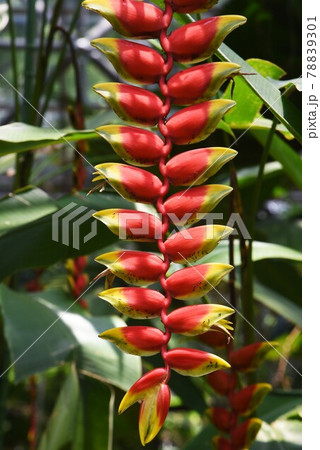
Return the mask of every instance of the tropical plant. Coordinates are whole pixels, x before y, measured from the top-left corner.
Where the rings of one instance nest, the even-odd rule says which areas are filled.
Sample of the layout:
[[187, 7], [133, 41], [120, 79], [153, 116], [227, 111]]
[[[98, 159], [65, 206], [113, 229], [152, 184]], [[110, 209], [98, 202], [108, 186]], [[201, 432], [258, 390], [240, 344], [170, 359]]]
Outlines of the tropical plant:
[[[255, 1], [241, 8], [231, 0], [228, 4], [207, 0], [154, 0], [156, 4], [132, 0], [86, 0], [83, 5], [104, 17], [95, 22], [95, 15], [84, 10], [79, 21], [80, 2], [65, 9], [64, 1], [45, 2], [40, 14], [34, 0], [27, 3], [24, 49], [20, 50], [23, 27], [17, 27], [16, 1], [7, 0], [6, 19], [1, 22], [12, 52], [1, 61], [1, 91], [15, 108], [3, 117], [0, 132], [0, 188], [5, 194], [0, 200], [0, 245], [1, 375], [0, 404], [4, 449], [19, 445], [36, 449], [140, 449], [137, 428], [138, 402], [140, 438], [150, 448], [166, 448], [166, 444], [183, 449], [299, 448], [301, 440], [300, 387], [301, 316], [300, 303], [300, 215], [299, 192], [301, 185], [299, 79], [281, 80], [286, 71], [264, 59], [243, 59], [237, 54], [269, 58], [270, 48], [253, 41], [257, 21], [274, 24], [273, 36], [283, 43], [272, 54], [291, 73], [299, 66], [294, 58], [287, 62], [282, 58], [286, 27], [278, 26], [278, 15], [268, 15], [273, 5], [256, 7]], [[95, 171], [95, 188], [88, 185], [87, 162]], [[103, 99], [101, 104], [90, 93], [90, 83]], [[132, 405], [124, 415], [114, 416], [115, 405], [122, 412]], [[98, 276], [96, 261], [107, 267]], [[208, 222], [213, 210], [218, 223]], [[137, 325], [137, 320], [148, 320], [147, 325]]]

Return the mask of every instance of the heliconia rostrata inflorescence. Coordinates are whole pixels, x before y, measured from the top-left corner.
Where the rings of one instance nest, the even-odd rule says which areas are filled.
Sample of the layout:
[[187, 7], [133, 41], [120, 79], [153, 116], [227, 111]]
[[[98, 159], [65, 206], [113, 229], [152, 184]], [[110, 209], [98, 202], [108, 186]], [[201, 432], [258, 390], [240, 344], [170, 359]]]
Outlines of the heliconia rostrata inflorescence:
[[[236, 103], [226, 99], [212, 99], [225, 80], [236, 75], [240, 68], [237, 64], [222, 62], [211, 62], [184, 69], [169, 76], [175, 62], [194, 64], [210, 58], [228, 34], [247, 20], [243, 17], [234, 15], [210, 17], [183, 26], [168, 33], [174, 13], [199, 13], [212, 7], [217, 0], [165, 0], [165, 11], [150, 3], [132, 0], [86, 0], [82, 5], [106, 18], [120, 35], [133, 39], [158, 39], [162, 48], [161, 53], [146, 45], [118, 38], [96, 38], [91, 44], [106, 55], [122, 78], [135, 84], [158, 84], [160, 95], [137, 86], [112, 82], [97, 84], [94, 88], [110, 105], [121, 119], [144, 128], [128, 125], [106, 125], [98, 128], [96, 132], [110, 143], [116, 153], [127, 163], [141, 167], [158, 166], [162, 179], [144, 169], [123, 164], [107, 163], [98, 165], [95, 180], [105, 180], [127, 200], [155, 205], [160, 218], [146, 212], [118, 209], [103, 210], [94, 215], [114, 233], [129, 240], [156, 242], [162, 257], [152, 253], [129, 250], [115, 251], [98, 256], [97, 261], [106, 266], [113, 275], [136, 287], [122, 287], [110, 288], [100, 293], [100, 297], [131, 318], [142, 319], [161, 317], [164, 331], [148, 326], [129, 326], [107, 330], [99, 336], [110, 341], [122, 350], [135, 355], [148, 356], [161, 352], [164, 365], [145, 374], [128, 390], [119, 407], [120, 413], [136, 402], [141, 402], [139, 421], [140, 438], [143, 446], [157, 435], [165, 420], [170, 406], [170, 391], [168, 385], [171, 369], [183, 375], [202, 376], [217, 370], [230, 367], [229, 363], [214, 354], [190, 348], [167, 348], [172, 332], [190, 336], [198, 335], [215, 328], [229, 334], [230, 324], [225, 318], [235, 311], [227, 306], [211, 304], [190, 305], [168, 312], [172, 298], [186, 300], [199, 298], [215, 287], [233, 268], [227, 264], [201, 264], [179, 270], [167, 277], [170, 262], [193, 263], [215, 248], [221, 239], [231, 233], [232, 229], [220, 225], [208, 225], [189, 228], [167, 237], [170, 226], [188, 226], [195, 223], [212, 210], [232, 190], [228, 186], [213, 184], [199, 186], [236, 155], [234, 150], [219, 147], [201, 148], [185, 152], [169, 159], [172, 144], [182, 145], [199, 142], [211, 135], [224, 115]], [[187, 186], [185, 190], [167, 197], [170, 186]], [[163, 293], [144, 287], [160, 281]], [[183, 105], [182, 109], [171, 115], [171, 105]], [[159, 134], [144, 127], [158, 127]]]

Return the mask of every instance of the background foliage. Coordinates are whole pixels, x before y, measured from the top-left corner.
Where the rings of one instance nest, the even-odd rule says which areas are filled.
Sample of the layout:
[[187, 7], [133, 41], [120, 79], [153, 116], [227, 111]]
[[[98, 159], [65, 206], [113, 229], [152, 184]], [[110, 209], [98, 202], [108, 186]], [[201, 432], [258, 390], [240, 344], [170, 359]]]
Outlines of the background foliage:
[[[117, 161], [117, 156], [93, 131], [97, 126], [116, 121], [115, 117], [90, 89], [94, 83], [119, 79], [111, 65], [89, 45], [92, 38], [114, 34], [105, 21], [82, 10], [78, 1], [13, 0], [0, 2], [1, 51], [0, 70], [0, 254], [1, 368], [0, 413], [1, 448], [78, 449], [140, 449], [137, 433], [137, 407], [118, 417], [114, 412], [124, 391], [139, 377], [143, 366], [139, 358], [123, 354], [96, 336], [108, 327], [121, 325], [125, 321], [95, 295], [104, 287], [98, 280], [84, 296], [89, 306], [88, 311], [75, 304], [67, 282], [66, 258], [88, 255], [87, 273], [90, 280], [100, 271], [93, 259], [98, 254], [118, 248], [115, 237], [99, 222], [97, 235], [78, 250], [52, 240], [52, 215], [71, 202], [95, 210], [116, 207], [133, 207], [109, 190], [85, 196], [91, 188], [92, 165], [107, 161]], [[236, 78], [233, 97], [238, 106], [227, 116], [220, 129], [204, 142], [204, 146], [232, 145], [239, 152], [234, 164], [237, 175], [238, 212], [255, 239], [252, 249], [254, 303], [249, 312], [258, 331], [267, 339], [279, 341], [278, 350], [290, 363], [273, 350], [258, 373], [257, 380], [271, 382], [274, 388], [257, 413], [265, 422], [252, 449], [301, 449], [301, 376], [301, 221], [301, 196], [300, 39], [301, 3], [293, 1], [221, 0], [211, 14], [242, 14], [248, 18], [247, 24], [228, 38], [216, 54], [218, 58], [242, 64], [242, 72], [255, 74]], [[173, 407], [160, 438], [148, 447], [158, 449], [210, 449], [214, 429], [203, 413], [210, 403], [219, 401], [204, 379], [189, 380], [176, 374], [172, 376]], [[72, 171], [79, 142], [85, 149], [86, 184], [81, 192], [73, 190]], [[243, 286], [241, 240], [238, 235], [235, 239], [236, 286], [238, 298], [242, 294], [242, 312], [246, 312], [247, 286]], [[229, 262], [228, 243], [223, 241], [213, 253], [205, 257], [206, 261]], [[238, 317], [236, 345], [242, 345], [248, 337], [245, 323]], [[226, 168], [213, 179], [215, 183], [230, 183], [230, 168]], [[230, 206], [226, 199], [218, 210], [229, 218]], [[81, 227], [80, 243], [90, 230], [90, 222]], [[230, 98], [232, 86], [224, 86], [219, 95]], [[181, 23], [191, 21], [191, 17], [177, 15], [176, 20]], [[224, 297], [229, 295], [227, 283], [221, 286]], [[151, 357], [147, 364], [157, 364], [157, 357]], [[221, 301], [215, 293], [211, 301]], [[262, 340], [256, 332], [253, 338]]]

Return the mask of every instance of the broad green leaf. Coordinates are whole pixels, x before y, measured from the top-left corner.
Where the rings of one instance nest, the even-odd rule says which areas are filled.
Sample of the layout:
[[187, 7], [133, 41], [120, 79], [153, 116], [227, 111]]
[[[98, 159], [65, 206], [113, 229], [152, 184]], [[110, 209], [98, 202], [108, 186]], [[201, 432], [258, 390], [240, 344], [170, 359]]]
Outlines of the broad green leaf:
[[54, 144], [97, 138], [97, 135], [94, 130], [81, 130], [67, 129], [59, 130], [52, 128], [44, 128], [28, 125], [24, 123], [11, 123], [11, 124], [0, 126], [0, 156], [15, 152], [20, 152], [32, 149], [34, 149]]
[[[301, 261], [302, 257], [301, 253], [288, 247], [283, 246], [276, 244], [257, 241], [253, 241], [253, 252], [252, 257], [254, 262], [265, 259], [286, 259], [294, 261]], [[228, 250], [229, 245], [227, 240], [222, 240], [218, 246], [215, 250], [199, 260], [198, 264], [217, 262], [224, 263], [229, 263], [229, 259]], [[235, 246], [234, 252], [235, 260], [235, 266], [239, 266], [241, 263], [241, 257], [239, 247]]]
[[302, 139], [302, 126], [301, 113], [291, 101], [282, 95], [280, 91], [269, 81], [254, 70], [252, 66], [247, 63], [231, 49], [227, 45], [223, 43], [215, 54], [223, 61], [229, 61], [241, 65], [241, 72], [246, 73], [251, 73], [256, 75], [243, 75], [243, 77], [249, 86], [261, 99], [266, 106], [271, 112], [296, 138], [300, 143]]
[[[248, 187], [253, 185], [256, 183], [257, 177], [259, 170], [259, 166], [254, 166], [252, 167], [244, 168], [237, 171], [238, 184], [240, 189]], [[283, 169], [280, 163], [276, 161], [266, 163], [264, 168], [263, 181], [267, 180], [267, 179], [275, 177], [283, 173]], [[225, 183], [229, 182], [226, 179]]]
[[255, 442], [251, 447], [252, 450], [300, 450], [302, 447], [302, 422], [299, 420], [285, 420], [279, 419], [271, 424], [263, 423], [260, 431]]
[[70, 448], [75, 435], [76, 420], [79, 409], [81, 407], [80, 398], [80, 386], [74, 366], [71, 370], [63, 384], [60, 393], [56, 402], [52, 413], [50, 417], [45, 431], [42, 436], [38, 449], [41, 450], [59, 450], [63, 448]]
[[269, 423], [274, 421], [283, 416], [288, 414], [297, 407], [301, 405], [302, 395], [301, 391], [297, 390], [290, 391], [276, 390], [272, 390], [268, 395], [258, 409], [258, 416], [263, 420]]
[[[273, 137], [270, 150], [270, 154], [273, 158], [281, 163], [284, 171], [288, 176], [296, 185], [300, 190], [302, 187], [302, 161], [300, 156], [291, 148], [289, 144], [282, 139], [276, 133]], [[267, 140], [268, 132], [267, 130], [259, 130], [251, 130], [251, 133], [260, 144], [264, 146]]]
[[61, 297], [65, 297], [65, 308], [56, 307], [50, 300], [51, 295], [50, 291], [38, 293], [33, 296], [15, 292], [0, 284], [0, 299], [5, 328], [5, 333], [15, 374], [16, 381], [20, 381], [33, 374], [38, 373], [67, 361], [74, 361], [78, 370], [82, 371], [89, 376], [93, 376], [126, 390], [138, 379], [141, 371], [140, 359], [123, 353], [109, 343], [98, 338], [98, 334], [106, 329], [125, 325], [124, 321], [117, 316], [86, 317], [66, 311], [72, 306], [72, 301], [61, 291]]
[[255, 299], [268, 308], [278, 314], [285, 318], [289, 321], [302, 328], [302, 311], [300, 307], [296, 304], [290, 300], [274, 290], [256, 281], [254, 284], [254, 295]]
[[[262, 117], [255, 120], [250, 129], [253, 130], [257, 129], [258, 130], [269, 130], [272, 126], [273, 122], [272, 120]], [[295, 138], [294, 137], [283, 125], [284, 124], [279, 124], [276, 126], [276, 130], [282, 134], [287, 140], [291, 140]]]
[[288, 80], [272, 80], [271, 78], [270, 82], [279, 89], [286, 88], [290, 88], [288, 87], [294, 86], [297, 90], [301, 92], [302, 90], [302, 77], [297, 77], [299, 78], [296, 78]]
[[52, 367], [57, 366], [68, 360], [71, 356], [76, 347], [76, 342], [71, 332], [59, 319], [48, 333], [42, 334], [56, 321], [57, 317], [56, 312], [42, 304], [34, 301], [31, 297], [23, 293], [17, 293], [0, 284], [0, 300], [1, 310], [4, 322], [4, 330], [10, 353], [11, 361], [14, 365], [15, 379], [19, 381], [35, 373], [39, 373]]
[[[28, 188], [18, 193], [0, 200], [0, 255], [10, 255], [10, 259], [5, 257], [0, 258], [0, 279], [24, 268], [45, 267], [57, 262], [77, 255], [90, 253], [116, 241], [116, 237], [102, 223], [97, 223], [97, 234], [84, 243], [85, 238], [90, 233], [93, 222], [99, 222], [91, 218], [91, 210], [95, 211], [107, 208], [121, 207], [126, 208], [134, 208], [135, 206], [113, 193], [93, 194], [87, 197], [84, 192], [64, 197], [58, 200], [53, 200], [43, 191], [39, 189]], [[80, 248], [73, 248], [73, 238], [74, 232], [73, 227], [77, 220], [82, 218], [86, 214], [88, 214], [87, 220], [77, 226], [79, 237], [78, 243]], [[54, 221], [53, 214], [60, 212], [65, 206], [73, 204], [72, 208]], [[64, 235], [69, 237], [69, 245], [62, 244], [63, 231], [62, 226], [65, 218], [65, 228]], [[73, 220], [68, 214], [76, 211], [80, 212]], [[58, 232], [53, 236], [54, 227]], [[53, 237], [59, 241], [53, 240]]]
[[58, 209], [57, 204], [48, 196], [46, 192], [40, 189], [31, 189], [27, 188], [11, 194], [0, 200], [0, 237], [13, 229], [23, 225], [27, 225], [50, 214], [55, 213]]
[[[92, 378], [80, 375], [79, 379], [80, 387], [80, 403], [81, 407], [78, 412], [76, 420], [76, 428], [73, 441], [72, 450], [87, 449], [94, 450], [107, 449], [108, 444], [109, 426], [108, 420], [109, 416], [110, 389], [114, 389]], [[124, 394], [121, 391], [121, 396]]]
[[[254, 122], [256, 118], [260, 115], [260, 111], [263, 105], [262, 99], [251, 89], [243, 78], [238, 75], [235, 79], [235, 85], [234, 89], [233, 100], [236, 101], [237, 106], [226, 115], [225, 120], [233, 129], [245, 129], [250, 127]], [[269, 77], [273, 79], [280, 79], [285, 73], [280, 67], [268, 61], [257, 59], [250, 59], [246, 61], [255, 71], [264, 77]], [[231, 98], [231, 86], [229, 85], [222, 98]], [[254, 77], [257, 75], [253, 75], [250, 77]]]

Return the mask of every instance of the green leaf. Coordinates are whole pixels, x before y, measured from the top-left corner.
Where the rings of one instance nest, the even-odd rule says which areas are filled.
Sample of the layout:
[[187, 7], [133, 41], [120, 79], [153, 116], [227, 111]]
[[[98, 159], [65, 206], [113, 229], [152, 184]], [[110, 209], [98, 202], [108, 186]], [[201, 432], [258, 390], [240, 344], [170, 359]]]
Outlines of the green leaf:
[[[78, 218], [92, 210], [96, 211], [101, 209], [118, 207], [135, 209], [135, 205], [112, 193], [98, 194], [93, 194], [87, 197], [82, 193], [67, 196], [57, 200], [53, 200], [43, 191], [39, 189], [29, 188], [0, 200], [0, 255], [10, 255], [10, 258], [0, 257], [0, 280], [9, 275], [25, 268], [45, 267], [67, 258], [90, 253], [116, 241], [116, 237], [101, 222], [97, 223], [97, 234], [84, 243], [85, 237], [90, 233], [92, 224], [95, 220], [90, 218], [78, 227], [80, 249], [73, 248], [72, 235], [73, 237], [73, 225]], [[81, 207], [85, 207], [75, 219], [71, 220], [66, 231], [70, 237], [69, 245], [64, 245], [62, 241], [62, 217], [57, 221], [56, 226], [59, 231], [56, 237], [59, 242], [53, 241], [53, 214], [73, 202], [72, 212]], [[63, 218], [67, 216], [69, 212], [65, 212]]]
[[[284, 171], [288, 176], [296, 185], [300, 189], [302, 189], [302, 161], [300, 156], [291, 148], [289, 144], [282, 139], [276, 134], [273, 137], [270, 150], [270, 154], [273, 158], [281, 163]], [[251, 133], [260, 144], [264, 146], [267, 140], [268, 131], [264, 130], [251, 130]]]
[[215, 54], [223, 61], [228, 61], [239, 64], [243, 73], [251, 73], [256, 75], [243, 75], [243, 77], [251, 89], [256, 93], [271, 112], [296, 138], [300, 143], [302, 140], [302, 126], [301, 113], [297, 108], [290, 100], [283, 96], [279, 90], [269, 81], [254, 70], [252, 66], [247, 63], [238, 55], [225, 44], [223, 43]]
[[76, 419], [76, 428], [72, 448], [74, 450], [84, 449], [97, 450], [108, 448], [108, 439], [109, 431], [108, 427], [109, 411], [108, 404], [110, 401], [110, 387], [92, 378], [80, 375], [79, 379], [80, 387], [80, 407]]
[[[235, 84], [233, 98], [237, 106], [226, 115], [225, 120], [233, 129], [245, 129], [250, 127], [258, 116], [263, 104], [262, 100], [248, 85], [242, 77], [237, 76], [235, 79]], [[264, 77], [270, 77], [274, 79], [280, 79], [285, 73], [280, 67], [268, 61], [257, 59], [250, 59], [245, 61], [252, 66], [258, 74]], [[231, 86], [228, 87], [223, 96], [225, 98], [231, 98]], [[254, 78], [256, 75], [252, 75]]]
[[74, 366], [72, 369], [63, 384], [46, 429], [42, 436], [38, 449], [41, 450], [60, 450], [63, 448], [70, 448], [74, 438], [75, 432], [76, 419], [80, 406], [80, 390], [79, 383]]
[[288, 80], [273, 80], [271, 79], [270, 81], [273, 85], [279, 89], [293, 87], [299, 91], [301, 92], [302, 90], [302, 77], [297, 77], [299, 78], [296, 78]]
[[256, 281], [255, 280], [254, 287], [254, 295], [255, 299], [268, 308], [278, 314], [287, 319], [287, 320], [300, 327], [302, 327], [302, 311], [300, 307], [290, 300], [274, 290]]
[[69, 142], [81, 140], [93, 139], [98, 137], [94, 130], [83, 130], [65, 129], [59, 130], [52, 128], [44, 128], [28, 125], [24, 123], [11, 123], [11, 124], [0, 126], [0, 156], [15, 152], [19, 152], [42, 147], [49, 145]]
[[86, 317], [66, 311], [73, 304], [61, 290], [60, 295], [64, 299], [65, 308], [58, 307], [50, 302], [51, 292], [45, 291], [33, 296], [15, 292], [0, 284], [0, 301], [4, 321], [5, 333], [17, 382], [33, 374], [38, 373], [67, 361], [74, 361], [78, 370], [88, 375], [93, 376], [126, 390], [139, 378], [141, 371], [140, 358], [122, 353], [108, 342], [98, 338], [99, 334], [106, 329], [125, 325], [124, 321], [117, 316]]
[[[253, 241], [253, 252], [252, 256], [253, 262], [259, 261], [265, 259], [286, 259], [301, 262], [302, 258], [301, 252], [295, 250], [281, 245], [270, 243], [257, 241]], [[216, 262], [225, 263], [229, 263], [229, 257], [228, 252], [229, 244], [227, 240], [223, 240], [214, 251], [199, 260], [199, 264]], [[241, 263], [241, 257], [239, 249], [239, 246], [235, 246], [234, 251], [235, 262], [235, 266], [239, 266]]]
[[300, 450], [302, 447], [302, 422], [299, 420], [281, 420], [281, 419], [269, 425], [265, 422], [263, 422], [261, 429], [258, 434], [257, 439], [251, 447], [252, 450]]
[[13, 229], [24, 225], [28, 225], [33, 222], [57, 211], [58, 208], [56, 203], [41, 189], [31, 189], [27, 188], [11, 194], [0, 200], [0, 237]]
[[275, 390], [271, 391], [260, 406], [259, 406], [257, 414], [263, 420], [270, 423], [274, 421], [284, 415], [286, 415], [296, 408], [301, 405], [301, 391], [297, 390], [287, 392], [282, 390]]
[[[262, 117], [255, 120], [250, 129], [253, 130], [257, 129], [258, 130], [269, 130], [272, 126], [273, 122], [272, 120]], [[291, 140], [295, 138], [294, 137], [283, 125], [284, 124], [278, 124], [276, 127], [276, 131], [280, 132], [287, 140]]]

